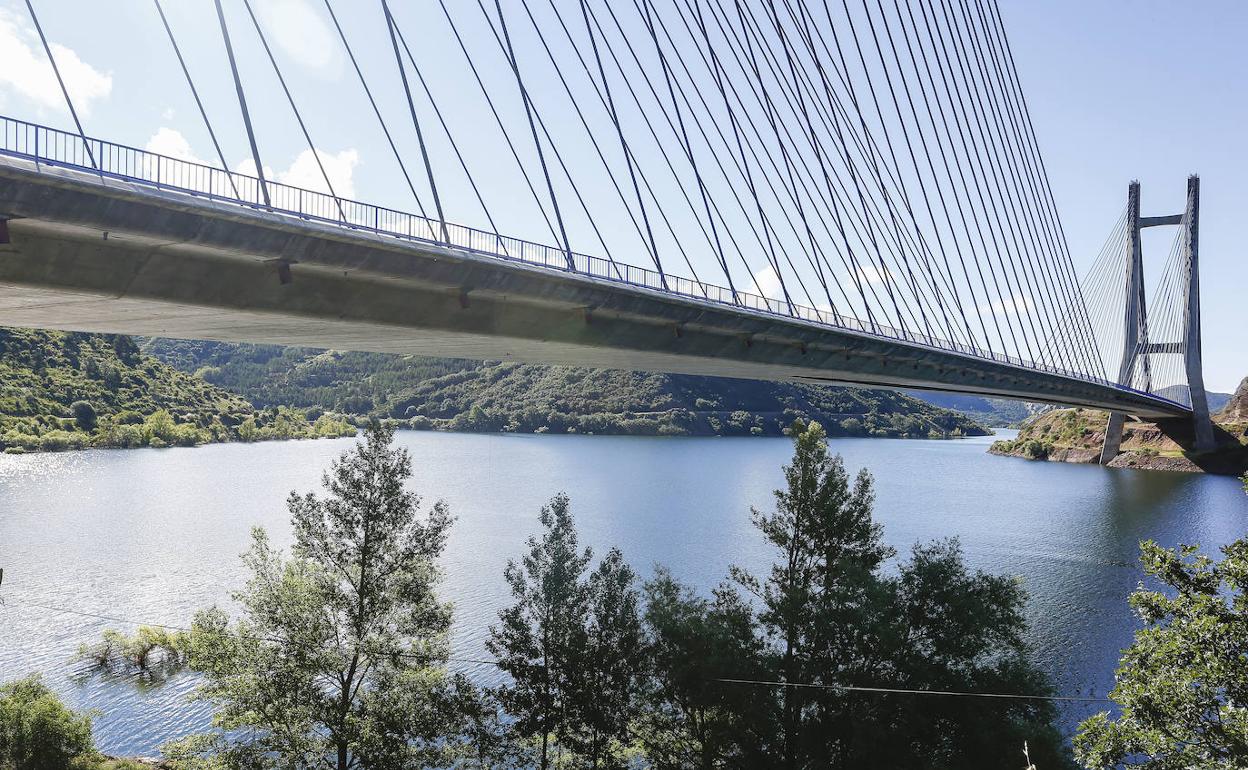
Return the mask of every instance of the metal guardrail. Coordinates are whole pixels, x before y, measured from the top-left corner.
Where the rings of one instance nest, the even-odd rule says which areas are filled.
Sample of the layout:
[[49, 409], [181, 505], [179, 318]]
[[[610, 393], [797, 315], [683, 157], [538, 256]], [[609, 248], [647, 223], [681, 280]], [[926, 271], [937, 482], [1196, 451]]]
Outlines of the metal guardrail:
[[837, 314], [830, 311], [769, 298], [627, 264], [447, 222], [445, 239], [440, 222], [423, 216], [266, 180], [263, 189], [258, 177], [206, 165], [7, 117], [0, 115], [0, 154], [27, 159], [38, 165], [57, 166], [223, 202], [284, 216], [399, 238], [464, 249], [475, 254], [519, 262], [790, 319], [794, 318], [828, 327], [984, 359], [1149, 396], [1176, 404], [1165, 397], [1063, 368], [920, 333]]

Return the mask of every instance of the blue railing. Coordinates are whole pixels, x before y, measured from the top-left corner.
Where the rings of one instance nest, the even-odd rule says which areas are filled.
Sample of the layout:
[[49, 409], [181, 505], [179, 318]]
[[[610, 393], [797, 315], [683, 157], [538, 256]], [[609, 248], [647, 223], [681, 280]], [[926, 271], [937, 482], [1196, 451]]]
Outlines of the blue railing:
[[519, 262], [765, 314], [791, 318], [846, 331], [905, 342], [942, 351], [957, 353], [1142, 394], [1130, 387], [1057, 366], [839, 314], [830, 311], [769, 298], [627, 264], [447, 222], [444, 238], [441, 222], [426, 217], [268, 180], [263, 186], [257, 177], [206, 165], [6, 117], [0, 115], [0, 154], [27, 159], [38, 165], [57, 166], [260, 210], [273, 214], [466, 250], [476, 254]]

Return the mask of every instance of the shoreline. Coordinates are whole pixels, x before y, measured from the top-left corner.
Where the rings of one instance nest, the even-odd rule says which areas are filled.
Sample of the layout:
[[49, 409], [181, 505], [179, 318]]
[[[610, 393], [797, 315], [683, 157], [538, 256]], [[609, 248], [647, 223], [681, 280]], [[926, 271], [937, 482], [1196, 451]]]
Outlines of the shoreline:
[[[281, 442], [298, 442], [357, 437], [360, 427], [355, 434], [291, 436], [253, 439], [246, 441], [238, 439], [200, 442], [192, 445], [136, 446], [93, 445], [71, 446], [54, 449], [28, 449], [21, 447], [10, 447], [0, 450], [0, 456], [21, 456], [59, 454], [89, 451], [115, 451], [193, 449], [212, 446], [267, 444]], [[403, 432], [495, 436], [537, 436], [628, 437], [673, 439], [706, 438], [787, 438], [787, 433], [781, 432], [756, 434], [746, 433], [617, 433], [607, 432], [491, 431], [458, 430], [434, 428], [414, 428], [397, 424], [396, 430]], [[996, 436], [1001, 428], [987, 428], [985, 432], [956, 435], [937, 435], [917, 436], [901, 434], [889, 435], [830, 435], [829, 439], [870, 439], [916, 441], [955, 441]]]

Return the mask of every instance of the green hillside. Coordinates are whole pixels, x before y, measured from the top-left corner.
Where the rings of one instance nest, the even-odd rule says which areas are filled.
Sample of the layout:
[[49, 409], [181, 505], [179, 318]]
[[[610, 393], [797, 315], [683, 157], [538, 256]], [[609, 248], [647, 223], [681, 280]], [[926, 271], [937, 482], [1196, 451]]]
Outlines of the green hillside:
[[257, 411], [247, 400], [143, 353], [132, 338], [123, 336], [0, 328], [0, 450], [9, 452], [79, 448], [187, 445], [216, 441], [288, 438], [352, 431], [344, 421], [327, 418], [313, 426], [301, 412], [285, 408]]
[[411, 428], [489, 432], [498, 431], [658, 435], [778, 435], [797, 418], [820, 420], [833, 435], [910, 437], [984, 435], [988, 432], [973, 420], [898, 392], [731, 379], [505, 363], [493, 363], [387, 355], [158, 339], [145, 341], [144, 350], [178, 368], [248, 398], [258, 409], [279, 405], [303, 409], [325, 409], [356, 415], [396, 419]]

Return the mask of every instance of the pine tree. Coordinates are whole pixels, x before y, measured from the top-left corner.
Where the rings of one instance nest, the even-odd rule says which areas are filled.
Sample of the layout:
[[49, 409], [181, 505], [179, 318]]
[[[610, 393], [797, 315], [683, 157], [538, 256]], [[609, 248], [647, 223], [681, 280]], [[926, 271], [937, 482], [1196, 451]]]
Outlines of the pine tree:
[[757, 715], [755, 691], [726, 679], [760, 679], [767, 674], [760, 667], [762, 644], [755, 632], [754, 613], [732, 586], [721, 585], [707, 601], [673, 578], [663, 567], [645, 587], [646, 602], [645, 621], [652, 668], [644, 689], [645, 708], [638, 722], [639, 740], [650, 763], [657, 770], [705, 770], [743, 766], [742, 759], [760, 741]]
[[[763, 604], [757, 621], [772, 646], [771, 668], [779, 681], [804, 685], [830, 685], [854, 676], [867, 660], [860, 652], [872, 625], [869, 608], [878, 589], [874, 571], [894, 552], [882, 543], [882, 528], [872, 520], [873, 492], [871, 477], [862, 471], [851, 485], [841, 457], [830, 455], [822, 426], [812, 422], [809, 427], [794, 425], [795, 449], [792, 463], [784, 468], [786, 487], [775, 492], [775, 512], [751, 511], [755, 526], [779, 552], [779, 558], [764, 581], [734, 566], [732, 578]], [[773, 743], [757, 746], [761, 760], [792, 770], [830, 759], [839, 750], [835, 740], [845, 716], [844, 697], [835, 690], [801, 686], [775, 689]]]
[[498, 658], [500, 668], [511, 677], [511, 682], [495, 691], [500, 702], [515, 721], [512, 729], [518, 736], [539, 741], [538, 768], [546, 770], [551, 766], [551, 737], [565, 743], [573, 736], [575, 678], [579, 672], [590, 603], [584, 576], [593, 555], [589, 548], [581, 552], [567, 496], [560, 493], [538, 514], [545, 532], [527, 540], [528, 551], [519, 563], [510, 560], [504, 573], [516, 603], [500, 612], [500, 624], [491, 627], [486, 647]]
[[590, 575], [586, 586], [589, 602], [587, 625], [580, 637], [584, 642], [573, 657], [573, 724], [570, 746], [590, 768], [624, 768], [622, 751], [628, 740], [628, 731], [639, 710], [639, 693], [647, 658], [639, 608], [640, 598], [635, 574], [618, 549], [612, 549]]

